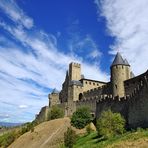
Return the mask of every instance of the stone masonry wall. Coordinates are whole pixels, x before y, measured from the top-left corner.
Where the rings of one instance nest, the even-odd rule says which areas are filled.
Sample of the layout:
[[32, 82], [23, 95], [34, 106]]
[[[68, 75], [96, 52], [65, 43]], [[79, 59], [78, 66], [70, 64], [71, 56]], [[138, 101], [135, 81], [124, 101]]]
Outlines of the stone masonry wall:
[[107, 83], [93, 80], [86, 79], [82, 79], [80, 80], [83, 85], [83, 92], [87, 91], [91, 89], [97, 88], [106, 84]]
[[125, 81], [124, 81], [125, 95], [130, 95], [139, 84], [140, 86], [141, 81], [145, 74], [145, 73], [138, 76]]
[[89, 90], [85, 92], [83, 92], [83, 99], [85, 100], [94, 99], [98, 99], [103, 95], [104, 96], [111, 95], [111, 90], [112, 92], [111, 88], [111, 84], [109, 83], [107, 83], [107, 84], [100, 87]]
[[114, 112], [119, 112], [125, 118], [127, 122], [127, 126], [130, 128], [141, 127], [148, 127], [148, 115], [147, 117], [148, 111], [148, 71], [142, 75], [141, 76], [141, 82], [134, 88], [132, 93], [129, 95], [121, 98], [117, 97], [104, 97], [104, 98], [97, 101], [96, 106], [96, 117], [99, 118], [102, 112], [102, 111], [110, 109]]
[[128, 122], [129, 126], [134, 128], [137, 127], [148, 127], [148, 115], [147, 117], [148, 113], [148, 72], [142, 79], [142, 81], [138, 88], [135, 92], [135, 94], [133, 98], [129, 101], [128, 120]]
[[94, 99], [89, 99], [91, 100], [87, 100], [77, 101], [76, 104], [76, 108], [83, 107], [81, 106], [86, 106], [90, 108], [91, 112], [91, 113], [95, 114], [96, 108], [96, 100]]
[[99, 118], [102, 112], [107, 110], [110, 109], [114, 112], [118, 112], [121, 113], [122, 116], [126, 119], [127, 119], [128, 106], [127, 101], [124, 97], [119, 99], [118, 97], [113, 98], [111, 97], [112, 98], [105, 97], [107, 98], [103, 98], [102, 100], [97, 101], [96, 114], [96, 118]]

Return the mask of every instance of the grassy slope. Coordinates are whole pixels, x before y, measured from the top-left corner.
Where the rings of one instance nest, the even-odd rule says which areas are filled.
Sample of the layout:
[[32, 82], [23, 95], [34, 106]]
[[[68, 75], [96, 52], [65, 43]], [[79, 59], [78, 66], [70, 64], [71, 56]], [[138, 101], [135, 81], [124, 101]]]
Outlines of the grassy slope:
[[[64, 133], [70, 125], [70, 119], [66, 117], [67, 118], [62, 118], [49, 121], [45, 122], [42, 123], [34, 127], [34, 131], [32, 132], [30, 131], [22, 135], [12, 143], [9, 147], [10, 148], [56, 148], [60, 147], [64, 140]], [[80, 130], [73, 128], [76, 132], [77, 134], [81, 134], [85, 132], [85, 130], [84, 129]]]
[[97, 133], [95, 132], [91, 133], [91, 134], [80, 137], [77, 141], [76, 146], [75, 144], [74, 148], [91, 148], [108, 148], [121, 147], [123, 148], [132, 147], [136, 148], [135, 147], [139, 148], [140, 147], [148, 147], [148, 130], [141, 130], [134, 132], [130, 132], [126, 133], [121, 136], [115, 137], [108, 140], [104, 140], [100, 138], [100, 140], [97, 136]]

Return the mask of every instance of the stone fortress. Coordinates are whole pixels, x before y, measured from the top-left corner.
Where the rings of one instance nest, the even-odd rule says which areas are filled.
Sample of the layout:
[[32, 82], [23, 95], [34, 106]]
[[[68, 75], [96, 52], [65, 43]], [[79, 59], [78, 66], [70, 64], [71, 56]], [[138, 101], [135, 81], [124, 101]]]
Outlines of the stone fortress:
[[110, 109], [114, 112], [119, 112], [125, 118], [127, 122], [127, 126], [130, 128], [141, 127], [148, 127], [148, 71], [138, 76], [134, 76], [130, 69], [130, 65], [126, 59], [123, 59], [120, 53], [117, 53], [115, 58], [110, 68], [111, 74], [110, 82], [104, 82], [96, 80], [86, 79], [81, 73], [81, 65], [77, 63], [69, 63], [69, 69], [66, 74], [65, 80], [62, 85], [62, 89], [59, 93], [55, 88], [49, 96], [49, 106], [44, 106], [37, 117], [40, 121], [41, 116], [46, 119], [48, 112], [53, 105], [57, 105], [63, 109], [65, 113], [65, 116], [71, 116], [78, 107], [85, 106], [89, 106], [92, 114], [95, 118], [99, 118], [102, 111]]

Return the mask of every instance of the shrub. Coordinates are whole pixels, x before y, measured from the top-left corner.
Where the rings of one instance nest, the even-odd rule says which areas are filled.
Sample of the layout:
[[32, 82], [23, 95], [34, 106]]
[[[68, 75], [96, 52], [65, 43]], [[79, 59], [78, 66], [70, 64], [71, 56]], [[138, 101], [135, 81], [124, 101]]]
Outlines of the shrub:
[[84, 128], [87, 124], [91, 122], [92, 118], [91, 114], [90, 113], [90, 109], [87, 107], [83, 107], [79, 108], [75, 111], [77, 112], [74, 112], [72, 116], [71, 121], [72, 126], [73, 126], [80, 129]]
[[73, 148], [73, 146], [76, 142], [76, 134], [74, 130], [73, 131], [71, 127], [70, 126], [64, 134], [64, 143], [65, 147], [69, 148]]
[[34, 132], [34, 127], [32, 127], [31, 130], [31, 132]]
[[28, 132], [28, 131], [27, 127], [22, 127], [20, 133], [20, 135], [22, 135], [27, 132]]
[[60, 118], [64, 117], [64, 113], [62, 109], [57, 106], [52, 106], [52, 107], [48, 114], [48, 120], [51, 120]]
[[94, 130], [92, 129], [90, 124], [89, 123], [86, 127], [87, 134], [89, 134]]
[[125, 120], [121, 115], [120, 113], [112, 113], [111, 110], [106, 111], [102, 112], [101, 116], [97, 121], [97, 127], [98, 135], [103, 136], [105, 138], [113, 137], [113, 136], [122, 134], [123, 133], [125, 129], [124, 128], [125, 124]]
[[26, 123], [25, 126], [24, 124], [20, 131], [20, 135], [21, 135], [29, 131], [33, 132], [34, 130], [34, 126], [35, 126], [34, 122], [28, 123], [30, 122]]

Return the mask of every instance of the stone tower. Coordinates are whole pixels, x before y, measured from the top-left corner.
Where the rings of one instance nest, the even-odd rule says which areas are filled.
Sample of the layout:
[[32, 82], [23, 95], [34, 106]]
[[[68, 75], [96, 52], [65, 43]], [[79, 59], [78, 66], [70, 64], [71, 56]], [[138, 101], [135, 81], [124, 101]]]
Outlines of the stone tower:
[[117, 96], [122, 97], [125, 95], [124, 85], [124, 81], [130, 78], [130, 66], [125, 58], [125, 60], [123, 60], [123, 59], [119, 52], [116, 55], [116, 56], [111, 66], [111, 75], [112, 91], [113, 97]]
[[68, 107], [67, 112], [68, 110], [67, 114], [68, 116], [73, 114], [72, 113], [76, 110], [76, 106], [75, 101], [77, 101], [79, 97], [79, 95], [82, 91], [82, 84], [79, 80], [81, 79], [81, 65], [77, 63], [70, 63], [69, 68], [69, 79], [68, 94], [68, 98], [67, 103]]
[[80, 80], [81, 78], [81, 65], [77, 63], [70, 63], [69, 68], [69, 79], [70, 81], [75, 80]]
[[49, 103], [49, 107], [56, 105], [60, 103], [59, 96], [59, 91], [58, 91], [55, 89], [53, 89], [52, 93], [48, 95]]

